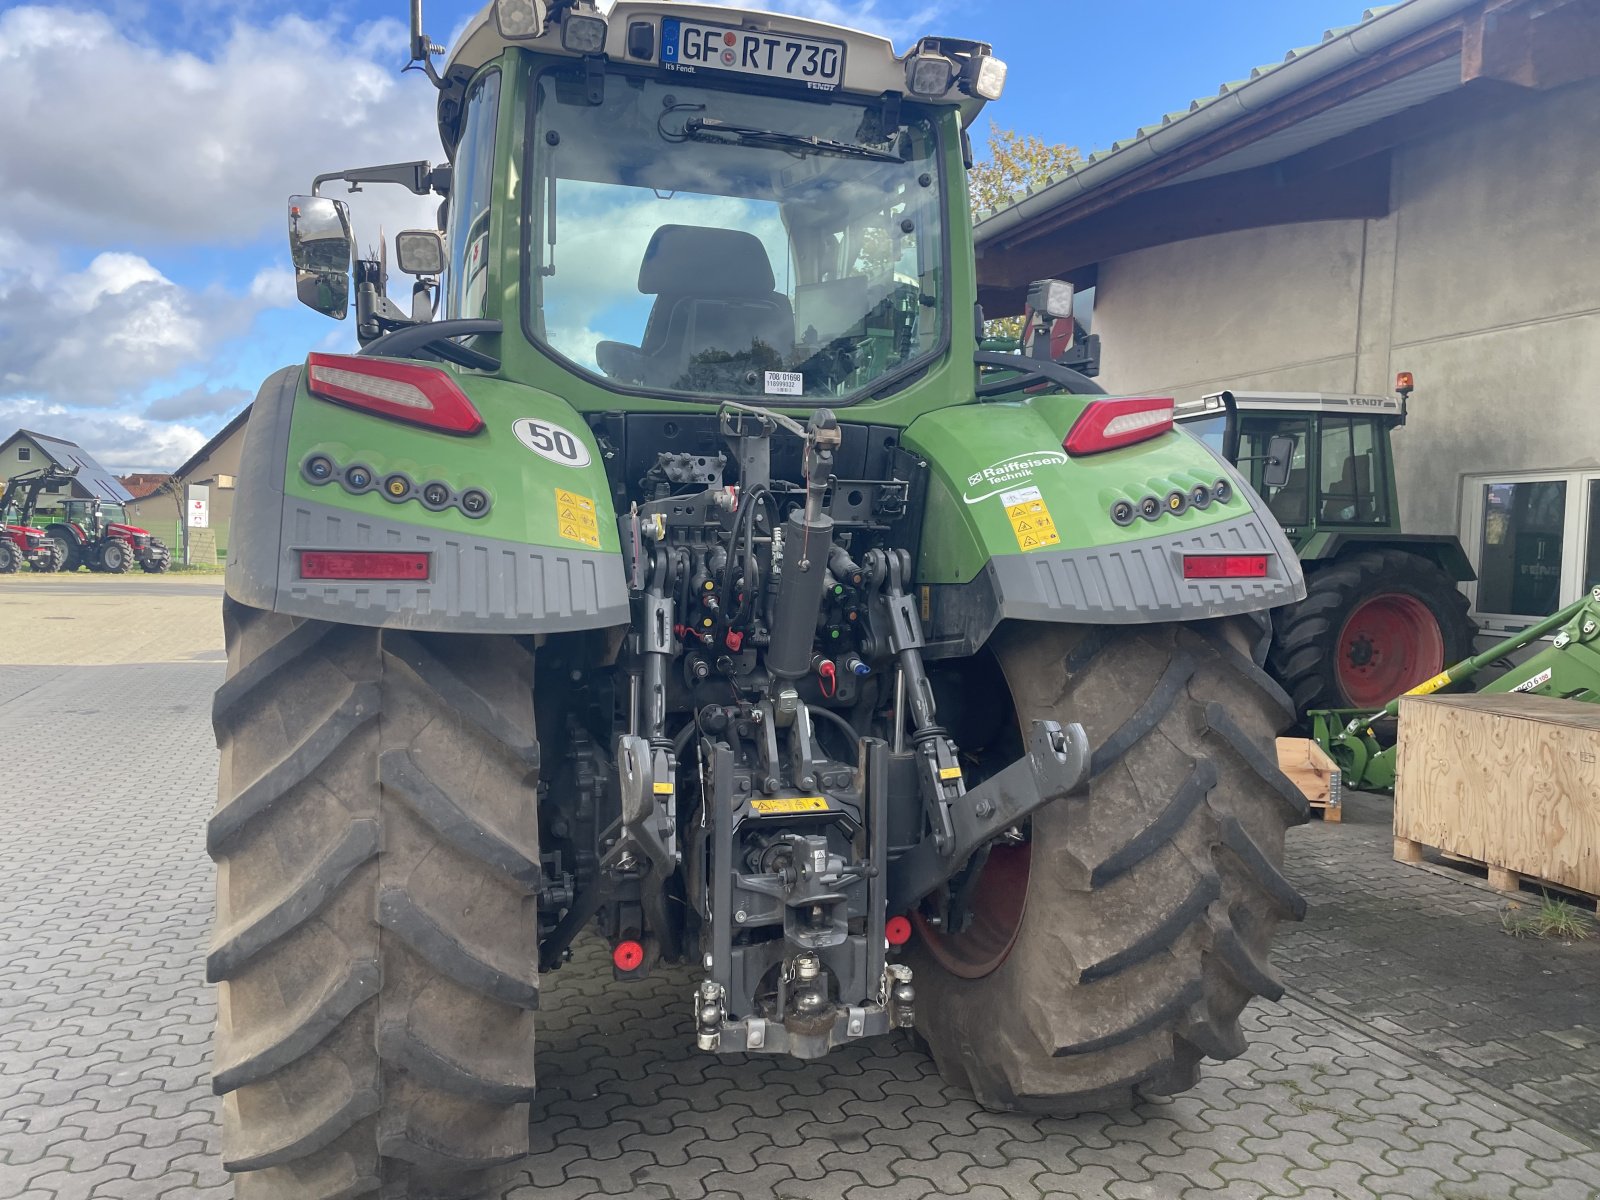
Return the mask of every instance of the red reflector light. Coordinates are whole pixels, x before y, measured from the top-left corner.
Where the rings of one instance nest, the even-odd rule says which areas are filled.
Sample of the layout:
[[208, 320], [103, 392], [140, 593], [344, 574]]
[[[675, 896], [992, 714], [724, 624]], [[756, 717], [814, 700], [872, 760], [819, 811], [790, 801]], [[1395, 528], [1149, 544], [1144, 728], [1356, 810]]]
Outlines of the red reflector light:
[[1265, 578], [1268, 573], [1268, 555], [1183, 555], [1183, 574], [1186, 579]]
[[335, 551], [302, 551], [300, 555], [300, 574], [303, 579], [426, 581], [429, 577], [429, 554], [425, 552]]
[[612, 954], [613, 962], [617, 969], [626, 972], [636, 970], [642, 963], [644, 959], [644, 949], [638, 941], [626, 940], [617, 944], [613, 949]]
[[900, 946], [908, 942], [912, 934], [912, 925], [907, 917], [901, 915], [888, 918], [886, 922], [885, 937], [889, 944], [893, 946]]
[[462, 436], [477, 434], [485, 425], [480, 414], [448, 373], [439, 368], [364, 357], [311, 353], [307, 360], [307, 387], [313, 396], [392, 419]]
[[1092, 401], [1070, 428], [1062, 444], [1064, 450], [1071, 455], [1093, 454], [1141, 442], [1171, 430], [1173, 423], [1174, 401], [1170, 398], [1118, 398]]

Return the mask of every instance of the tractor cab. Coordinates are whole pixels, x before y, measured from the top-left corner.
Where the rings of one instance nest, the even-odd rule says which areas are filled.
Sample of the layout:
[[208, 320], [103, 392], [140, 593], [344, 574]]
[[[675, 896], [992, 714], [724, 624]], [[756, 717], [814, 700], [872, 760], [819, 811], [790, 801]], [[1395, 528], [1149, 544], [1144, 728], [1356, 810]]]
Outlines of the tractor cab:
[[1399, 530], [1390, 447], [1390, 431], [1405, 421], [1405, 402], [1399, 397], [1323, 393], [1220, 391], [1176, 410], [1176, 423], [1243, 469], [1298, 549], [1319, 532], [1331, 530]]

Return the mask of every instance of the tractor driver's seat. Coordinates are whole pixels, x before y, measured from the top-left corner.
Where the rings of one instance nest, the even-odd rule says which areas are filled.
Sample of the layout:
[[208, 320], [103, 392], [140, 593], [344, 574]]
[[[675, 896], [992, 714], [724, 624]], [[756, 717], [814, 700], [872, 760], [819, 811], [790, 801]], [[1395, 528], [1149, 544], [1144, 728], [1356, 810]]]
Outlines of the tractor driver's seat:
[[773, 270], [764, 246], [753, 234], [738, 230], [668, 224], [659, 228], [648, 243], [639, 273], [638, 291], [656, 296], [640, 347], [607, 340], [596, 347], [596, 362], [608, 376], [668, 389], [677, 385], [693, 361], [701, 355], [749, 355], [756, 341], [768, 346], [784, 361], [794, 349], [794, 317], [788, 298], [776, 291]]

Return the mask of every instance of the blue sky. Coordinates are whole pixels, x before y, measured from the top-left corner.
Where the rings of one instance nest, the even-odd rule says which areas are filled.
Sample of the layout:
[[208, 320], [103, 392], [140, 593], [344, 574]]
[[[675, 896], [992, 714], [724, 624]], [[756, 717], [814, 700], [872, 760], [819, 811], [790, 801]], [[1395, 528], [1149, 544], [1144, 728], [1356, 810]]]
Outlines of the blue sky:
[[[417, 74], [401, 76], [406, 0], [326, 5], [280, 0], [87, 0], [56, 5], [0, 3], [0, 108], [9, 118], [0, 148], [0, 339], [0, 439], [18, 424], [76, 439], [115, 471], [172, 469], [246, 403], [265, 374], [311, 350], [353, 347], [351, 323], [336, 324], [294, 304], [283, 230], [284, 200], [322, 169], [438, 155], [429, 85]], [[768, 0], [767, 5], [886, 32], [902, 50], [922, 32], [987, 39], [1010, 67], [1006, 93], [974, 131], [981, 151], [987, 120], [1090, 152], [1297, 47], [1317, 42], [1326, 28], [1359, 21], [1363, 6], [1350, 0], [1099, 0], [1014, 0], [1007, 4], [958, 4], [933, 0]], [[362, 243], [420, 221], [425, 210], [398, 188], [351, 198]], [[445, 42], [480, 5], [459, 0], [424, 0], [429, 33]]]

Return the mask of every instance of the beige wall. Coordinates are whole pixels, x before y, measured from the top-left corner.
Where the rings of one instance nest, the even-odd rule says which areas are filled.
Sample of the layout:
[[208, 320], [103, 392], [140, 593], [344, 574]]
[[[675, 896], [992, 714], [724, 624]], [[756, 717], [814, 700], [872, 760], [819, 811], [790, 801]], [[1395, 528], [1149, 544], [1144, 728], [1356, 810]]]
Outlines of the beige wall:
[[1102, 381], [1113, 391], [1155, 391], [1185, 399], [1224, 387], [1388, 392], [1396, 369], [1412, 370], [1418, 382], [1409, 425], [1395, 437], [1403, 523], [1412, 531], [1457, 533], [1463, 472], [1584, 467], [1600, 461], [1600, 190], [1600, 80], [1546, 94], [1508, 113], [1394, 152], [1393, 211], [1383, 220], [1314, 223], [1225, 234], [1129, 254], [1102, 264], [1094, 320], [1104, 348]]
[[[236, 489], [232, 486], [223, 487], [216, 480], [221, 475], [237, 479], [246, 426], [241, 425], [204, 457], [193, 464], [184, 478], [177, 481], [181, 497], [184, 484], [203, 483], [209, 486], [209, 521], [220, 550], [226, 550]], [[163, 538], [182, 535], [173, 531], [178, 519], [178, 507], [172, 495], [164, 492], [137, 500], [126, 506], [131, 516]]]

